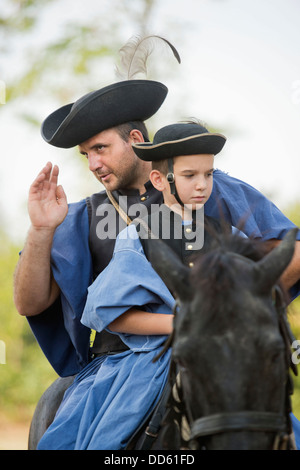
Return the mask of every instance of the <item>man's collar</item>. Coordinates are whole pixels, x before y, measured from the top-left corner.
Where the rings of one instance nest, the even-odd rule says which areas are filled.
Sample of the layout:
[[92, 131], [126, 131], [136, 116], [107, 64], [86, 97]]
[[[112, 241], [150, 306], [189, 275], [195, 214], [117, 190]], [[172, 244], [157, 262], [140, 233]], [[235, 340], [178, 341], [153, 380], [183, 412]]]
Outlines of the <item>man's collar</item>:
[[[138, 189], [121, 189], [123, 190], [119, 190], [115, 191], [120, 195], [125, 196], [134, 196], [139, 197], [140, 195], [140, 193]], [[145, 183], [145, 187], [146, 191], [141, 196], [145, 195], [154, 188], [150, 180]]]

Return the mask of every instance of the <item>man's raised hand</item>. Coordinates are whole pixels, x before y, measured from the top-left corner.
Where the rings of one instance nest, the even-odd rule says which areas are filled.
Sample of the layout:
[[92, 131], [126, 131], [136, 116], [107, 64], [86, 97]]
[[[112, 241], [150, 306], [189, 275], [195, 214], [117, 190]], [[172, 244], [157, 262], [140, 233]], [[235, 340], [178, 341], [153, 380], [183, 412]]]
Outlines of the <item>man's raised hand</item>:
[[32, 184], [29, 191], [28, 208], [32, 226], [37, 229], [55, 230], [56, 227], [61, 224], [67, 214], [68, 210], [67, 199], [62, 186], [57, 184], [58, 180], [59, 169], [57, 165], [52, 166], [52, 162], [48, 162], [38, 175]]

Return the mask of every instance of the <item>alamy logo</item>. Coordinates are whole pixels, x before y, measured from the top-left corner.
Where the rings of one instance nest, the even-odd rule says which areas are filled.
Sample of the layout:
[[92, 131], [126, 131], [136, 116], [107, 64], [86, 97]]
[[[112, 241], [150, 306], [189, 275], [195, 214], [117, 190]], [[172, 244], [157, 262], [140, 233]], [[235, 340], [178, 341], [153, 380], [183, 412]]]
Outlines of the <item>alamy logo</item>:
[[292, 348], [295, 349], [295, 350], [292, 355], [292, 360], [293, 364], [299, 364], [300, 360], [300, 340], [294, 340], [292, 344]]
[[4, 81], [0, 80], [0, 105], [6, 103], [6, 86]]
[[[185, 205], [183, 209], [179, 205], [175, 205], [168, 209], [164, 205], [152, 204], [149, 208], [149, 214], [146, 205], [138, 203], [127, 206], [127, 196], [120, 196], [119, 201], [119, 205], [125, 214], [137, 222], [136, 230], [124, 230], [128, 224], [120, 216], [112, 205], [108, 203], [99, 205], [96, 212], [97, 223], [95, 227], [96, 235], [100, 240], [109, 239], [116, 239], [119, 233], [119, 239], [134, 239], [139, 237], [143, 239], [151, 238], [170, 239], [171, 237], [175, 239], [184, 239], [187, 250], [198, 250], [203, 247], [204, 239], [204, 206], [193, 212], [192, 205]], [[183, 212], [183, 217], [178, 216], [174, 219], [171, 214]], [[147, 220], [150, 222], [151, 231], [147, 231], [147, 224], [142, 222]], [[186, 219], [188, 228], [183, 229], [183, 224], [182, 219]]]
[[6, 346], [4, 341], [0, 340], [0, 364], [6, 364]]

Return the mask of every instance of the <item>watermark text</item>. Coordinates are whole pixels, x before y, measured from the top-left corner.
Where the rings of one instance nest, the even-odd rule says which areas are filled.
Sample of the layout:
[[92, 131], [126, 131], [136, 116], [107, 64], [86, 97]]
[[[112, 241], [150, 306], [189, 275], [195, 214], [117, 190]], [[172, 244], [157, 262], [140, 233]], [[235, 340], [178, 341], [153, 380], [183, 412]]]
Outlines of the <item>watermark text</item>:
[[131, 220], [134, 220], [135, 230], [131, 229], [123, 230], [127, 227], [127, 223], [110, 203], [99, 205], [96, 211], [96, 218], [97, 222], [95, 228], [97, 238], [101, 240], [108, 239], [116, 239], [119, 234], [119, 239], [160, 239], [164, 240], [177, 239], [182, 239], [185, 244], [185, 249], [190, 250], [198, 250], [203, 247], [204, 239], [204, 206], [199, 204], [196, 211], [194, 206], [185, 204], [183, 208], [179, 204], [175, 204], [168, 209], [165, 205], [153, 204], [148, 208], [143, 204], [138, 203], [127, 206], [127, 196], [120, 196], [119, 204], [124, 214], [128, 215]]
[[292, 360], [293, 364], [299, 364], [300, 362], [300, 340], [294, 340], [292, 344], [292, 348], [295, 350], [292, 354]]

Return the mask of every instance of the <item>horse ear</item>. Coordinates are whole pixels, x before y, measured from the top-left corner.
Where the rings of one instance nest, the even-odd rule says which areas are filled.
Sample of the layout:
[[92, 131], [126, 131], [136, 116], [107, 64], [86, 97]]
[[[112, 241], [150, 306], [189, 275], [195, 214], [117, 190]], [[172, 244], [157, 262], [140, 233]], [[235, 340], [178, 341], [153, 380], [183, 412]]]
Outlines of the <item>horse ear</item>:
[[149, 259], [153, 267], [162, 279], [168, 288], [176, 298], [177, 296], [183, 300], [192, 293], [188, 281], [190, 273], [190, 269], [185, 266], [175, 252], [162, 241], [157, 239], [153, 239], [149, 241]]
[[258, 282], [259, 289], [264, 291], [270, 289], [279, 279], [285, 269], [286, 269], [292, 258], [294, 253], [296, 237], [299, 229], [297, 228], [292, 228], [285, 236], [280, 244], [269, 253], [260, 261], [256, 265], [258, 277], [259, 281]]

